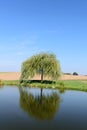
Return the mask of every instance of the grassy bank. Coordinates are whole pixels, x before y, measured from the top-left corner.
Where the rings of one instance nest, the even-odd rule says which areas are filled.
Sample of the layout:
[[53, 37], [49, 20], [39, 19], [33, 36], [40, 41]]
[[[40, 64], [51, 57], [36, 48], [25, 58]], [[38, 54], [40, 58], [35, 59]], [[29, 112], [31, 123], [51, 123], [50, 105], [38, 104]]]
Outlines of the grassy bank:
[[0, 86], [3, 86], [3, 82], [4, 81], [0, 80]]
[[[27, 82], [22, 83], [21, 85], [24, 86], [33, 87], [48, 88], [57, 88], [61, 90], [61, 91], [66, 90], [74, 90], [87, 91], [87, 81], [83, 81], [73, 80], [69, 80], [65, 81], [58, 81], [57, 83], [49, 81], [45, 81], [42, 83], [39, 81], [34, 81], [26, 83]], [[1, 81], [1, 85], [13, 85], [20, 86], [20, 85], [19, 81], [17, 80], [3, 80], [5, 81]]]
[[2, 81], [4, 85], [15, 85], [19, 86], [19, 81], [17, 80], [4, 80]]
[[36, 82], [32, 82], [25, 84], [27, 83], [22, 84], [25, 86], [34, 87], [47, 88], [57, 88], [61, 90], [59, 91], [68, 90], [76, 90], [83, 91], [87, 91], [87, 81], [72, 80], [68, 80], [64, 81], [60, 80], [62, 81], [58, 81], [57, 83], [51, 82], [47, 81], [49, 82], [42, 82], [44, 83]]
[[62, 81], [64, 85], [64, 89], [74, 90], [87, 91], [87, 81], [73, 80], [65, 80], [67, 81]]

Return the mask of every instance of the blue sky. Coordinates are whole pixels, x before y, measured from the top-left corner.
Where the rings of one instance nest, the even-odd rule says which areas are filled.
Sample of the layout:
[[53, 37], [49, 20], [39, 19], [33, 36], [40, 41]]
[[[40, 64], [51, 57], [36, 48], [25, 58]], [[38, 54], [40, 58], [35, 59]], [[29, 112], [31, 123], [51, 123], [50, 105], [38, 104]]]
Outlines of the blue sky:
[[86, 59], [87, 53], [87, 0], [0, 0], [0, 71], [20, 71], [22, 62], [32, 55], [43, 51], [44, 52], [51, 52], [55, 53], [60, 62], [61, 66], [63, 72], [69, 72], [71, 73], [75, 71], [79, 73], [80, 74], [87, 74], [87, 63]]

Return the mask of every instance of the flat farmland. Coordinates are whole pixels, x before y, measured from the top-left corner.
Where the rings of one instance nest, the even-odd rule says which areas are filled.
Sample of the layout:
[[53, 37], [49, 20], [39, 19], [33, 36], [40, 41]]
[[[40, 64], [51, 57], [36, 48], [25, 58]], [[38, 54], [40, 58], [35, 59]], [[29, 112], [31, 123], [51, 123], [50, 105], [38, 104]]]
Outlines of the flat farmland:
[[[0, 72], [0, 79], [3, 80], [19, 80], [20, 78], [21, 73], [19, 72]], [[62, 75], [60, 79], [61, 80], [87, 80], [87, 76], [80, 75], [76, 76], [72, 75]], [[33, 79], [39, 80], [40, 79], [40, 75], [36, 75]], [[47, 79], [46, 77], [45, 79]]]

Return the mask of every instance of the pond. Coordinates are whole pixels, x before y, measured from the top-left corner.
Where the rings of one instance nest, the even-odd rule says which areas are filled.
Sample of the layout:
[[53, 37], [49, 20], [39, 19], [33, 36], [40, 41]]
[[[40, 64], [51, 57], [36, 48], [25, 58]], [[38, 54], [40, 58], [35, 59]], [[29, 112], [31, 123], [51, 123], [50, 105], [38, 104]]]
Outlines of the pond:
[[39, 130], [44, 129], [57, 130], [82, 130], [87, 130], [87, 94], [86, 92], [74, 91], [66, 91], [62, 93], [58, 90], [54, 89], [48, 89], [30, 88], [24, 87], [19, 88], [15, 86], [5, 86], [1, 88], [0, 89], [0, 130], [30, 130], [28, 129], [34, 130], [32, 129]]

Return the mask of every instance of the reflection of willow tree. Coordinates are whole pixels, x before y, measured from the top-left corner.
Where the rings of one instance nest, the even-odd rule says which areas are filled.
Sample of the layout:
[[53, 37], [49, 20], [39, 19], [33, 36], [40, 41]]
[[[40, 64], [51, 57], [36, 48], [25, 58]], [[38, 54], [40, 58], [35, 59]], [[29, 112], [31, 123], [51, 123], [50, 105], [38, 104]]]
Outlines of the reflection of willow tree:
[[49, 120], [53, 118], [59, 107], [60, 102], [60, 98], [58, 94], [59, 93], [54, 92], [50, 95], [44, 95], [44, 93], [41, 97], [41, 95], [35, 96], [31, 93], [29, 93], [25, 91], [21, 88], [20, 89], [20, 105], [23, 110], [24, 110], [30, 115], [39, 119], [43, 120], [47, 119], [45, 120]]

